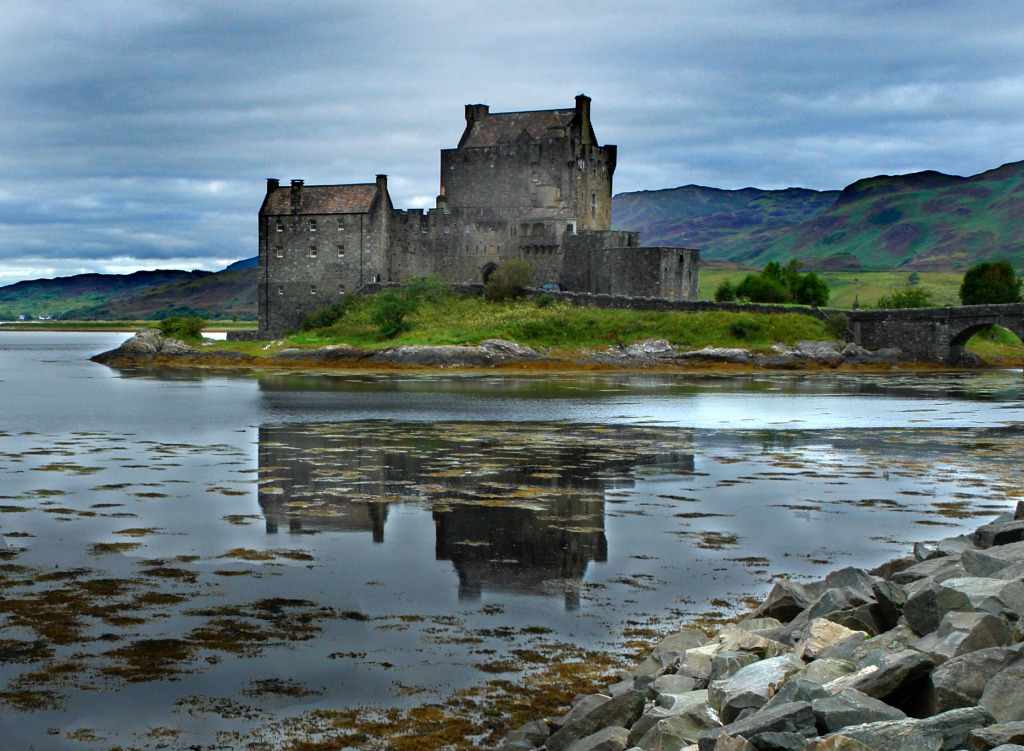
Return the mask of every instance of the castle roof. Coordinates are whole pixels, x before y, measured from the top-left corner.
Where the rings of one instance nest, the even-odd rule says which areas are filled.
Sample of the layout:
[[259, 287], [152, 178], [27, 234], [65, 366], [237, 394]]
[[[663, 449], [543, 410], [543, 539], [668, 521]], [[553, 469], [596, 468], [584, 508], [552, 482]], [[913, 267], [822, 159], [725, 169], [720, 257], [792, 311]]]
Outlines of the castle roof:
[[470, 131], [459, 146], [465, 148], [475, 148], [496, 146], [504, 142], [513, 143], [522, 138], [524, 131], [532, 141], [540, 140], [553, 128], [560, 129], [568, 127], [577, 113], [574, 108], [563, 109], [500, 113], [491, 113], [482, 119], [472, 123]]
[[[331, 185], [304, 185], [301, 189], [301, 205], [299, 213], [306, 214], [367, 213], [378, 192], [378, 187], [376, 183], [365, 184]], [[292, 188], [286, 185], [282, 185], [269, 193], [266, 198], [262, 213], [271, 215], [292, 214]]]

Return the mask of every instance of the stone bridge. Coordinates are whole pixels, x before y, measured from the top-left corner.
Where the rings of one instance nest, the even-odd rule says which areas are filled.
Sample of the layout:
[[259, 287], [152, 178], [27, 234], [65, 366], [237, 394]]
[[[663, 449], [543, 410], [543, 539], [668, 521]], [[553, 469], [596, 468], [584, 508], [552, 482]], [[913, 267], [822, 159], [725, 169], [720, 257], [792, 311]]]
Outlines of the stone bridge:
[[907, 355], [920, 360], [937, 361], [955, 363], [962, 358], [964, 345], [975, 334], [992, 325], [1002, 326], [1024, 340], [1024, 303], [1012, 304], [964, 306], [956, 307], [852, 311], [849, 315], [853, 341], [871, 350], [889, 347], [899, 348]]

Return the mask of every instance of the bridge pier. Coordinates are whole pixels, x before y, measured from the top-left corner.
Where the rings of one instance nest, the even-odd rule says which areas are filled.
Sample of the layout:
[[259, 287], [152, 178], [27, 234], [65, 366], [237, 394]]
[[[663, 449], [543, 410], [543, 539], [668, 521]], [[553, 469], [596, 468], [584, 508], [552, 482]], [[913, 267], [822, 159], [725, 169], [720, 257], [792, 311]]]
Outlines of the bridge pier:
[[1024, 340], [1024, 304], [1005, 304], [932, 308], [877, 310], [857, 310], [848, 314], [854, 342], [868, 349], [898, 348], [909, 358], [923, 361], [955, 363], [962, 359], [964, 345], [976, 333], [995, 324], [1006, 328]]

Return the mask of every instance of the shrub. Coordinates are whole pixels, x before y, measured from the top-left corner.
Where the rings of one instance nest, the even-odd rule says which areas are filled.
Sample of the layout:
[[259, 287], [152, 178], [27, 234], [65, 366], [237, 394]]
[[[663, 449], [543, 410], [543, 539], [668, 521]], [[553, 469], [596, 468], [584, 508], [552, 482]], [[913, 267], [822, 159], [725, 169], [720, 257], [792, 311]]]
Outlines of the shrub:
[[729, 323], [729, 330], [733, 337], [740, 340], [746, 340], [755, 339], [761, 336], [764, 331], [764, 327], [761, 321], [755, 319], [749, 316], [741, 316]]
[[512, 259], [498, 265], [496, 269], [491, 273], [485, 286], [485, 297], [489, 300], [496, 301], [514, 299], [522, 297], [524, 287], [531, 281], [533, 274], [531, 267], [521, 259]]
[[849, 316], [844, 313], [834, 313], [828, 315], [825, 320], [825, 326], [830, 335], [839, 340], [845, 341], [849, 339], [850, 331], [850, 325]]
[[346, 298], [333, 304], [327, 308], [311, 313], [304, 318], [301, 325], [302, 331], [309, 331], [334, 325], [344, 317], [350, 305], [348, 298]]
[[737, 297], [759, 303], [787, 303], [792, 301], [791, 294], [782, 281], [762, 273], [761, 275], [748, 274], [735, 289]]
[[539, 295], [536, 299], [536, 304], [538, 308], [547, 308], [551, 306], [556, 302], [556, 299], [553, 295], [546, 293]]
[[415, 311], [418, 305], [408, 294], [391, 289], [387, 289], [375, 295], [370, 305], [370, 320], [379, 330], [383, 338], [390, 339], [405, 331], [408, 331], [411, 327], [406, 317]]
[[962, 281], [959, 294], [963, 305], [974, 305], [1012, 303], [1022, 302], [1021, 294], [1022, 280], [1016, 277], [1013, 267], [1008, 260], [993, 262], [985, 262], [968, 269]]
[[201, 337], [203, 327], [205, 322], [202, 318], [194, 317], [169, 317], [162, 320], [159, 324], [160, 330], [167, 336], [185, 340], [190, 339], [197, 339]]
[[438, 302], [455, 293], [453, 287], [438, 274], [433, 274], [428, 276], [411, 278], [404, 281], [405, 293], [412, 300], [427, 302]]
[[714, 296], [715, 302], [733, 302], [737, 299], [736, 287], [727, 280], [725, 280], [717, 287]]
[[878, 300], [875, 307], [881, 309], [917, 308], [932, 307], [931, 296], [931, 291], [926, 288], [917, 286], [911, 286], [891, 292]]

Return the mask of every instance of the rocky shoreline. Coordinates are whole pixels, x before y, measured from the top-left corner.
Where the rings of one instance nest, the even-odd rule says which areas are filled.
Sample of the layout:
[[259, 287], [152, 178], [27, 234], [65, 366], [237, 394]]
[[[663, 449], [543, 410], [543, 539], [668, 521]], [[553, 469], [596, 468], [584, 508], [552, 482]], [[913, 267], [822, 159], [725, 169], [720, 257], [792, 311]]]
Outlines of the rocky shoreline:
[[795, 346], [775, 345], [770, 353], [757, 353], [738, 348], [679, 349], [662, 339], [652, 339], [626, 346], [615, 346], [599, 351], [580, 352], [570, 357], [557, 357], [513, 342], [497, 339], [486, 340], [478, 345], [398, 346], [367, 350], [347, 345], [334, 345], [313, 349], [281, 349], [266, 357], [255, 357], [235, 351], [218, 349], [213, 341], [194, 348], [155, 329], [144, 329], [115, 349], [96, 355], [93, 361], [114, 366], [129, 366], [164, 363], [183, 365], [222, 365], [244, 367], [326, 368], [414, 367], [455, 368], [535, 367], [541, 369], [559, 366], [636, 369], [666, 367], [673, 368], [696, 368], [722, 365], [741, 368], [794, 369], [818, 367], [833, 368], [850, 366], [893, 367], [903, 363], [902, 352], [894, 349], [869, 351], [857, 345], [825, 341], [801, 341]]
[[684, 630], [664, 638], [635, 670], [626, 673], [604, 693], [577, 697], [569, 713], [559, 718], [533, 721], [509, 734], [499, 749], [506, 751], [848, 751], [1024, 751], [1024, 500], [1015, 509], [969, 534], [914, 546], [913, 553], [869, 571], [849, 567], [832, 572], [824, 580], [807, 584], [780, 579], [755, 611], [711, 636], [696, 630]]

